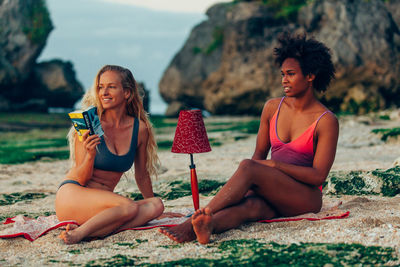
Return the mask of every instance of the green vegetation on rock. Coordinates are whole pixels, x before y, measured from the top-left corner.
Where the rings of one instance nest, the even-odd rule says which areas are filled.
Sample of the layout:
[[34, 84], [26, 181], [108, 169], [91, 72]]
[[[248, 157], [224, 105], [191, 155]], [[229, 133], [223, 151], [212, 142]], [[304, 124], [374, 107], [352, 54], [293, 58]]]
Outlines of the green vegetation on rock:
[[209, 45], [204, 51], [205, 55], [209, 55], [215, 50], [219, 47], [222, 46], [224, 37], [224, 29], [221, 27], [215, 27], [212, 34], [213, 40]]
[[307, 4], [308, 0], [262, 0], [266, 5], [270, 7], [275, 15], [275, 18], [280, 19], [278, 18], [283, 18], [287, 20], [292, 22], [296, 21], [298, 12], [300, 8]]
[[40, 44], [44, 43], [48, 35], [53, 28], [49, 13], [44, 0], [34, 0], [32, 6], [29, 10], [27, 16], [29, 20], [28, 24], [23, 28], [23, 31], [34, 44]]
[[377, 103], [378, 101], [369, 99], [358, 102], [353, 99], [350, 99], [346, 106], [346, 111], [347, 111], [352, 114], [366, 114], [369, 112], [371, 112], [378, 111], [380, 107], [379, 106]]
[[376, 170], [372, 171], [372, 174], [381, 179], [382, 179], [382, 183], [381, 192], [383, 196], [394, 196], [400, 193], [400, 166], [396, 166], [396, 167], [386, 170]]
[[333, 186], [337, 195], [361, 195], [372, 194], [371, 189], [366, 187], [366, 185], [362, 176], [362, 171], [353, 171], [344, 174], [340, 172], [332, 172], [329, 178], [330, 182]]
[[[275, 19], [284, 19], [288, 21], [295, 22], [297, 18], [298, 11], [310, 1], [308, 0], [254, 0], [254, 2], [261, 2], [269, 7], [274, 15]], [[251, 2], [251, 0], [234, 0], [234, 3], [243, 2]]]
[[224, 38], [224, 29], [221, 27], [215, 27], [212, 33], [212, 37], [213, 39], [211, 43], [205, 48], [202, 49], [202, 48], [196, 46], [192, 48], [192, 52], [195, 54], [197, 54], [201, 53], [206, 55], [210, 55], [215, 50], [219, 47], [222, 46]]
[[379, 195], [392, 197], [400, 193], [400, 167], [397, 166], [393, 168], [385, 170], [378, 169], [373, 171], [351, 171], [347, 172], [343, 171], [332, 171], [329, 175], [326, 183], [324, 187], [325, 193], [336, 195]]

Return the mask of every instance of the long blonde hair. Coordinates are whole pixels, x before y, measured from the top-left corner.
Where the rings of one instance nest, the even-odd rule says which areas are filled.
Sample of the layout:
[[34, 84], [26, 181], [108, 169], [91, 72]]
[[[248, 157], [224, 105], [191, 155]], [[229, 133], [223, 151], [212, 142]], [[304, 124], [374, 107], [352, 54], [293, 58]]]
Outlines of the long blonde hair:
[[[153, 132], [153, 128], [147, 113], [144, 109], [142, 99], [143, 99], [144, 91], [140, 95], [137, 83], [130, 70], [116, 65], [104, 65], [98, 72], [95, 78], [92, 88], [86, 92], [82, 99], [82, 108], [84, 109], [90, 106], [96, 106], [100, 119], [104, 111], [101, 104], [98, 93], [100, 76], [107, 71], [112, 71], [120, 75], [122, 87], [130, 92], [130, 96], [127, 100], [127, 115], [137, 118], [145, 122], [149, 135], [147, 146], [146, 148], [147, 156], [146, 168], [150, 176], [154, 175], [157, 177], [156, 169], [159, 164], [159, 159], [157, 153], [157, 146]], [[68, 134], [68, 138], [70, 146], [70, 157], [73, 165], [75, 156], [74, 153], [75, 131], [72, 126]]]

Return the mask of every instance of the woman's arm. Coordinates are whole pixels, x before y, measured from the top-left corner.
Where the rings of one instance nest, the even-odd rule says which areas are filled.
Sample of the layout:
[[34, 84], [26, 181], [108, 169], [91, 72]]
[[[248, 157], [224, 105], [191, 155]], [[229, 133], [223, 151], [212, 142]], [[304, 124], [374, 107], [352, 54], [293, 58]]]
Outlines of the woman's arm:
[[277, 106], [279, 99], [274, 99], [267, 101], [264, 105], [260, 120], [260, 124], [257, 136], [256, 145], [255, 150], [252, 157], [253, 160], [265, 160], [268, 155], [268, 153], [270, 149], [269, 126], [269, 122]]
[[146, 167], [147, 159], [147, 146], [149, 134], [148, 130], [145, 123], [141, 121], [140, 122], [138, 141], [138, 145], [135, 157], [135, 179], [138, 187], [144, 198], [154, 197], [150, 176], [148, 172]]
[[74, 145], [75, 151], [75, 165], [66, 176], [70, 178], [78, 181], [80, 184], [85, 185], [89, 180], [92, 177], [94, 161], [96, 153], [96, 146], [100, 143], [100, 139], [97, 135], [93, 135], [89, 136], [89, 130], [83, 136], [83, 141], [79, 141], [76, 134], [75, 135]]
[[329, 172], [334, 161], [339, 133], [339, 126], [337, 118], [332, 113], [328, 113], [319, 121], [317, 129], [317, 136], [318, 140], [312, 167], [304, 167], [285, 163], [271, 160], [257, 161], [260, 163], [278, 169], [297, 180], [304, 183], [319, 186], [324, 182]]

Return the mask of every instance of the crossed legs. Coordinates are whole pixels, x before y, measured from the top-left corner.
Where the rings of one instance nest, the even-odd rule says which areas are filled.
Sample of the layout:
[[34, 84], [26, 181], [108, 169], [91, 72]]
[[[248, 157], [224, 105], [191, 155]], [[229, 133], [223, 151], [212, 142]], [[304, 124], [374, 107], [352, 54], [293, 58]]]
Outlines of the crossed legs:
[[[308, 212], [318, 212], [322, 204], [322, 195], [318, 188], [306, 185], [297, 181], [278, 170], [264, 165], [252, 160], [243, 160], [238, 169], [230, 179], [204, 209], [199, 210], [189, 219], [185, 222], [175, 227], [160, 229], [160, 232], [177, 242], [184, 242], [193, 240], [197, 238], [200, 243], [208, 243], [211, 233], [219, 233], [236, 227], [243, 223], [263, 219], [269, 219], [275, 217], [279, 214], [286, 216], [293, 216]], [[247, 195], [249, 190], [255, 191], [255, 195], [251, 196]]]
[[56, 198], [56, 212], [59, 220], [74, 220], [81, 226], [77, 227], [68, 226], [66, 231], [62, 232], [60, 237], [65, 243], [70, 244], [76, 243], [87, 237], [102, 237], [122, 229], [142, 225], [162, 214], [164, 208], [161, 200], [157, 198], [151, 198], [135, 202], [112, 192], [96, 189], [83, 187], [73, 184], [65, 184], [58, 190]]

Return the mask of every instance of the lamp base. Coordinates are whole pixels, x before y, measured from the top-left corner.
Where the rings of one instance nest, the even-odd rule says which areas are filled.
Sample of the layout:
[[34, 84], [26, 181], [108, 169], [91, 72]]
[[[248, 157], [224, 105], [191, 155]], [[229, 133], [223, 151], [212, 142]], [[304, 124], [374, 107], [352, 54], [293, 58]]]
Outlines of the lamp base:
[[195, 168], [191, 168], [190, 170], [191, 176], [191, 185], [192, 197], [195, 211], [199, 209], [199, 197], [198, 184], [196, 170]]

